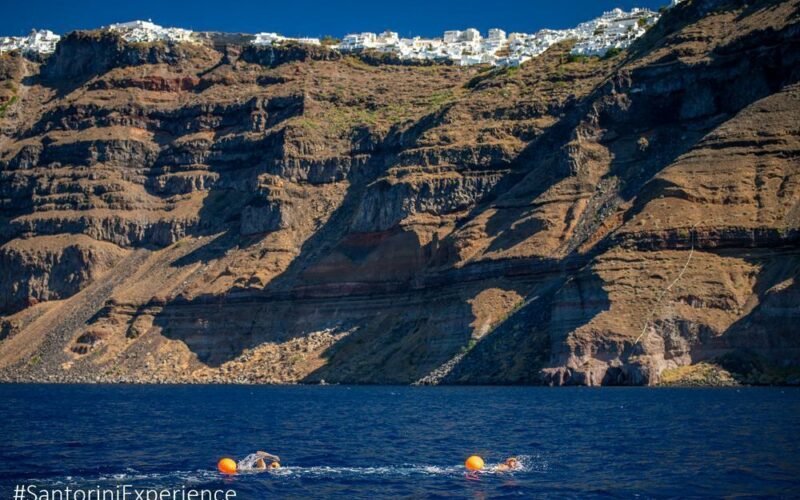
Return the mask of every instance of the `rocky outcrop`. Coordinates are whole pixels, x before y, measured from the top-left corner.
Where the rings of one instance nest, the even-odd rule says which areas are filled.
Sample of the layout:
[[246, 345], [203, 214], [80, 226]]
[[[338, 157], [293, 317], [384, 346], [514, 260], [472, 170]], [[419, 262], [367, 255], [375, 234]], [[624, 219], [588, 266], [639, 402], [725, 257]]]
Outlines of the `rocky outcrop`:
[[0, 264], [4, 271], [0, 283], [0, 289], [3, 293], [0, 304], [3, 310], [12, 312], [32, 306], [40, 302], [65, 298], [75, 294], [88, 283], [108, 272], [125, 253], [122, 249], [110, 244], [98, 242], [86, 237], [61, 236], [39, 236], [29, 239], [17, 239], [0, 247]]
[[502, 180], [503, 174], [497, 173], [462, 175], [455, 172], [449, 175], [410, 175], [398, 181], [394, 179], [380, 179], [365, 194], [353, 221], [353, 230], [360, 232], [379, 232], [393, 228], [412, 215], [422, 213], [438, 216], [467, 209], [476, 205], [486, 196], [490, 194], [495, 186]]
[[800, 382], [800, 344], [797, 335], [800, 217], [800, 22], [798, 1], [695, 0], [678, 4], [625, 53], [605, 58], [569, 58], [570, 42], [558, 44], [520, 68], [489, 70], [440, 64], [404, 65], [367, 53], [344, 57], [326, 48], [297, 45], [254, 47], [244, 35], [208, 34], [200, 44], [128, 44], [105, 32], [72, 33], [46, 63], [1, 60], [0, 76], [17, 86], [19, 101], [0, 126], [0, 255], [5, 273], [0, 281], [0, 376], [1, 380], [293, 383], [297, 382], [596, 385], [787, 383]]
[[288, 229], [293, 223], [293, 214], [292, 207], [289, 201], [275, 200], [264, 201], [260, 200], [246, 206], [242, 212], [241, 219], [241, 233], [244, 235], [250, 235], [275, 231], [282, 229]]
[[269, 45], [265, 46], [253, 45], [249, 45], [241, 52], [239, 57], [243, 61], [269, 67], [274, 67], [294, 61], [300, 62], [313, 61], [327, 61], [340, 59], [342, 57], [340, 52], [332, 50], [325, 46], [316, 46], [307, 44], [293, 43], [286, 43], [284, 44], [275, 46]]
[[114, 68], [147, 64], [174, 64], [190, 56], [195, 52], [189, 44], [171, 44], [162, 42], [146, 44], [135, 44], [124, 41], [118, 33], [103, 30], [99, 31], [77, 31], [69, 33], [61, 38], [53, 55], [48, 58], [42, 69], [42, 76], [53, 81], [78, 79], [84, 79], [105, 73]]
[[128, 218], [110, 214], [96, 213], [82, 213], [78, 214], [58, 214], [54, 216], [20, 217], [11, 222], [10, 231], [12, 235], [39, 235], [84, 234], [96, 240], [110, 242], [124, 247], [149, 245], [166, 246], [174, 243], [197, 229], [201, 223], [197, 218], [185, 219], [158, 219], [146, 216]]

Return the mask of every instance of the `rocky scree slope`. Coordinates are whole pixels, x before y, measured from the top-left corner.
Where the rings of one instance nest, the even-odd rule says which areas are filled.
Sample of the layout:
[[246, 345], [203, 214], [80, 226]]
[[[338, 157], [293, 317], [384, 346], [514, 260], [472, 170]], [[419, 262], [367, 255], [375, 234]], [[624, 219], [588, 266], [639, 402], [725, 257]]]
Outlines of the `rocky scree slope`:
[[714, 380], [797, 384], [800, 250], [800, 2], [690, 0], [671, 10], [627, 52], [604, 59], [569, 56], [570, 42], [558, 45], [521, 68], [498, 69], [436, 65], [397, 65], [370, 54], [343, 56], [321, 48], [240, 46], [230, 36], [194, 45], [130, 44], [107, 32], [77, 32], [64, 37], [55, 53], [42, 63], [8, 53], [0, 57], [0, 263], [0, 377], [4, 380], [173, 382], [543, 384], [652, 384], [699, 380], [693, 366], [734, 373]]

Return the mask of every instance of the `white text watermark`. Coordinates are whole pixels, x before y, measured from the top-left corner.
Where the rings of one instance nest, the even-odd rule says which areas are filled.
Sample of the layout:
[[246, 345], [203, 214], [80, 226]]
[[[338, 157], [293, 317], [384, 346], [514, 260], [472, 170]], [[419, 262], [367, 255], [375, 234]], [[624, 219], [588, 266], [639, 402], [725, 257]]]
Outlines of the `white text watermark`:
[[180, 487], [182, 488], [137, 488], [130, 485], [117, 485], [113, 487], [73, 488], [68, 486], [55, 488], [51, 487], [42, 487], [32, 484], [17, 484], [14, 488], [13, 500], [230, 500], [236, 498], [236, 491], [231, 489], [203, 489]]

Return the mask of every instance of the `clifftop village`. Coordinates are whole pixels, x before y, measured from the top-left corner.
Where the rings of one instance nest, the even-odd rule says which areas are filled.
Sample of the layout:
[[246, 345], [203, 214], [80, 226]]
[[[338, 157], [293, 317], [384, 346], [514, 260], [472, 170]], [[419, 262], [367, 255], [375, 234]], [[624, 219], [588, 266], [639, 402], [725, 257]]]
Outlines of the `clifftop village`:
[[[649, 9], [633, 8], [629, 13], [617, 8], [604, 13], [599, 17], [580, 24], [575, 28], [559, 30], [543, 29], [535, 33], [507, 33], [501, 29], [490, 29], [485, 37], [475, 28], [445, 31], [441, 38], [401, 38], [398, 33], [387, 30], [379, 34], [369, 32], [348, 34], [340, 41], [325, 43], [330, 49], [345, 52], [374, 51], [393, 55], [402, 60], [418, 60], [449, 61], [458, 65], [487, 64], [497, 66], [518, 66], [542, 53], [555, 43], [574, 38], [573, 55], [602, 56], [612, 49], [625, 49], [659, 19], [660, 14]], [[148, 21], [134, 21], [109, 25], [101, 28], [118, 33], [128, 42], [148, 42], [195, 43], [200, 41], [193, 31], [179, 28], [165, 28]], [[26, 53], [47, 54], [54, 52], [60, 36], [48, 30], [34, 30], [26, 37], [0, 37], [0, 52], [19, 50]], [[292, 38], [273, 33], [259, 33], [249, 37], [251, 44], [269, 46], [292, 42], [303, 44], [320, 45], [324, 43], [318, 38]], [[682, 0], [672, 0], [671, 8]]]

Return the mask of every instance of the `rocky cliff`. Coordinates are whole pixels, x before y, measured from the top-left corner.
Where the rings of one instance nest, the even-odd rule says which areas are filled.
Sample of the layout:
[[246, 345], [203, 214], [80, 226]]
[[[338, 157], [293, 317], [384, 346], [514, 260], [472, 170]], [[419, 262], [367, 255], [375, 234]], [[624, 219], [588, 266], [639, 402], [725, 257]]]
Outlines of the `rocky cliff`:
[[800, 383], [800, 245], [800, 1], [689, 0], [672, 9], [627, 52], [602, 59], [570, 56], [568, 41], [517, 69], [396, 64], [370, 54], [342, 56], [327, 49], [298, 46], [255, 48], [216, 36], [200, 44], [130, 44], [107, 32], [70, 33], [46, 61], [30, 61], [12, 53], [0, 56], [0, 264], [0, 379], [45, 381], [441, 383], [460, 384], [648, 384], [736, 380], [754, 383]]

